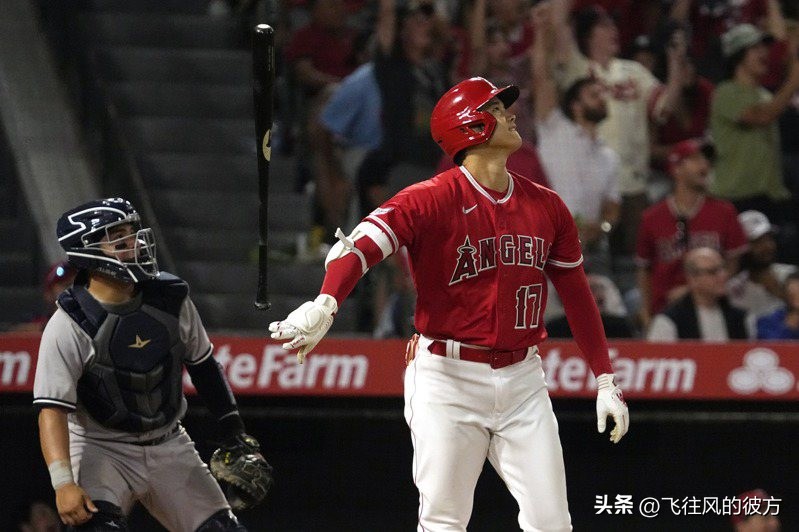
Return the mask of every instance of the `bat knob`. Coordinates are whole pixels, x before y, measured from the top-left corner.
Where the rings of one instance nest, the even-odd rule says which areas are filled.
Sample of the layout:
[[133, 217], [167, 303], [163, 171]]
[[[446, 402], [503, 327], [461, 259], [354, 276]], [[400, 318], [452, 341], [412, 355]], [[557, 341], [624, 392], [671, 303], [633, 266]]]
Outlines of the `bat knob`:
[[274, 30], [270, 25], [266, 24], [257, 24], [254, 29], [255, 33], [266, 34], [270, 34], [274, 33]]
[[267, 301], [256, 301], [254, 304], [255, 308], [261, 311], [269, 310], [271, 307], [271, 303]]

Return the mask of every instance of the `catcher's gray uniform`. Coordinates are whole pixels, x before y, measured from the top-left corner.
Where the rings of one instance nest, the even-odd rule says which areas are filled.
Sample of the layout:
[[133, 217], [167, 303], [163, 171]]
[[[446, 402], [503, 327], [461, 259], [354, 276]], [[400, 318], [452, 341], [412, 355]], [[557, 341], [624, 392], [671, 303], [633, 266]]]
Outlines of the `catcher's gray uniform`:
[[[40, 407], [63, 407], [70, 411], [68, 418], [71, 461], [76, 481], [94, 501], [106, 501], [117, 506], [126, 514], [137, 499], [169, 530], [192, 532], [215, 513], [230, 509], [225, 496], [194, 448], [194, 444], [179, 422], [186, 410], [186, 401], [181, 392], [172, 409], [173, 415], [160, 426], [142, 431], [112, 429], [99, 422], [90, 412], [78, 391], [81, 379], [98, 360], [99, 333], [94, 340], [71, 314], [60, 307], [46, 326], [42, 338], [34, 385], [34, 405]], [[212, 347], [192, 300], [187, 295], [179, 305], [176, 334], [182, 347], [182, 362], [187, 365], [201, 364], [212, 355]], [[142, 293], [123, 305], [101, 305], [108, 315], [122, 320], [138, 312], [142, 313]], [[158, 339], [137, 334], [122, 343], [122, 351], [126, 348], [145, 357], [147, 349], [159, 349]], [[158, 316], [157, 309], [149, 308], [150, 315]], [[117, 353], [119, 345], [119, 332], [111, 341], [117, 341]]]

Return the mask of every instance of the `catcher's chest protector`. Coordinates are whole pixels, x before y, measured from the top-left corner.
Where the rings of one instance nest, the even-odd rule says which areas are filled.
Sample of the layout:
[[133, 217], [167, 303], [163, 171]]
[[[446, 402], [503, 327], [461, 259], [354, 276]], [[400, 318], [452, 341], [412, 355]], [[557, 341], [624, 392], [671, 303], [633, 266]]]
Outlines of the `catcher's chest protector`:
[[143, 432], [161, 427], [173, 420], [180, 407], [182, 396], [182, 363], [185, 347], [180, 340], [178, 322], [181, 305], [188, 293], [186, 282], [168, 274], [162, 274], [161, 278], [141, 283], [142, 297], [140, 306], [125, 313], [119, 314], [108, 312], [81, 286], [70, 288], [59, 297], [58, 303], [93, 340], [95, 355], [78, 381], [77, 390], [79, 400], [94, 419], [107, 428], [129, 432]]

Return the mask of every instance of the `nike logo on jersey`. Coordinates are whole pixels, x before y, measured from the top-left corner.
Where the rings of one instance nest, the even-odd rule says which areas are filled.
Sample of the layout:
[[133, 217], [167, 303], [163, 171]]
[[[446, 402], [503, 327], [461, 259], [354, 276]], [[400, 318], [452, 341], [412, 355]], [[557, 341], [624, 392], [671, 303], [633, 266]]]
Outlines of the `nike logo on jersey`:
[[463, 213], [466, 214], [467, 214], [473, 211], [477, 206], [477, 204], [476, 204], [469, 208], [463, 207], [462, 206]]
[[139, 349], [144, 347], [150, 343], [151, 339], [143, 340], [138, 336], [140, 335], [136, 335], [135, 339], [135, 343], [129, 345], [128, 347], [133, 348]]

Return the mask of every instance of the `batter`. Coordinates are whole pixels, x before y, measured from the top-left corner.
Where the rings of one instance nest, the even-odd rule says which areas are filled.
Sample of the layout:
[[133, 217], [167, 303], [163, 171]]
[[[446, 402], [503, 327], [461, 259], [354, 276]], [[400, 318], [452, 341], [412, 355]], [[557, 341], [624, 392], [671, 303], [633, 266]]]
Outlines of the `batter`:
[[474, 489], [487, 457], [519, 504], [518, 524], [525, 531], [571, 531], [562, 454], [557, 425], [536, 346], [547, 337], [542, 318], [547, 298], [547, 276], [559, 292], [577, 343], [597, 378], [598, 431], [604, 432], [607, 415], [615, 421], [610, 440], [617, 443], [628, 429], [628, 411], [619, 388], [615, 385], [602, 324], [584, 273], [576, 225], [562, 200], [554, 192], [506, 170], [507, 157], [523, 144], [509, 108], [520, 94], [516, 86], [498, 88], [479, 76], [459, 83], [442, 96], [431, 115], [432, 137], [458, 166], [405, 189], [370, 214], [347, 237], [339, 229], [338, 240], [326, 260], [327, 271], [320, 295], [269, 327], [273, 338], [285, 340], [284, 349], [298, 349], [300, 363], [327, 332], [340, 305], [360, 278], [373, 265], [406, 246], [417, 291], [415, 325], [420, 334], [409, 341], [405, 379], [405, 414], [414, 447], [413, 477], [420, 494], [418, 531], [465, 531], [471, 515]]

